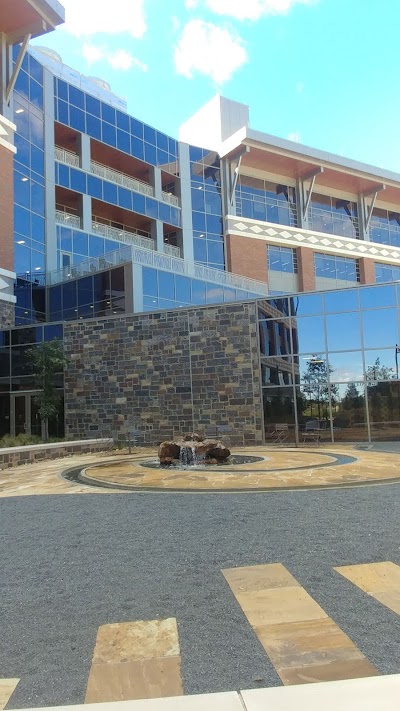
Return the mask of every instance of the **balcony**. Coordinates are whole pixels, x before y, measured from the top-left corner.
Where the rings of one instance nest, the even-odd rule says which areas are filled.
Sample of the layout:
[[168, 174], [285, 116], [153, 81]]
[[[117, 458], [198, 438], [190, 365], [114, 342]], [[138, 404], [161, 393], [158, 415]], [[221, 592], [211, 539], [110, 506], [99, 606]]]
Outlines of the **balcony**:
[[162, 201], [176, 207], [179, 207], [179, 198], [171, 193], [167, 193], [163, 191], [162, 194]]
[[72, 152], [60, 147], [56, 146], [55, 149], [55, 160], [66, 164], [75, 167], [80, 168], [80, 159], [78, 155]]
[[100, 235], [108, 239], [117, 241], [151, 250], [155, 250], [155, 242], [149, 237], [147, 237], [137, 232], [126, 229], [125, 228], [119, 229], [113, 227], [93, 220], [92, 225], [92, 229], [93, 233]]
[[125, 174], [93, 161], [91, 161], [91, 170], [92, 174], [133, 191], [141, 193], [148, 196], [154, 197], [154, 190], [152, 186], [144, 182]]
[[77, 215], [66, 212], [60, 210], [56, 210], [55, 215], [56, 222], [63, 225], [68, 227], [81, 229], [81, 218]]
[[181, 256], [181, 251], [180, 247], [171, 244], [165, 243], [164, 244], [164, 253], [172, 256], [180, 258]]

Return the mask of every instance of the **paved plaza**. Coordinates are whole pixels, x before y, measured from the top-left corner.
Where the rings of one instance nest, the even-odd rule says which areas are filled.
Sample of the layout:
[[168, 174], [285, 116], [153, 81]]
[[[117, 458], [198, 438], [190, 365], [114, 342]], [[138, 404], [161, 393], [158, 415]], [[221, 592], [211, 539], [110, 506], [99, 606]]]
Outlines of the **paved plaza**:
[[[141, 460], [154, 458], [154, 452], [139, 451], [133, 456], [114, 454], [76, 456], [0, 472], [1, 581], [2, 597], [0, 664], [0, 707], [18, 708], [109, 700], [107, 693], [123, 698], [230, 691], [398, 673], [400, 653], [400, 578], [399, 497], [400, 456], [393, 446], [364, 450], [332, 446], [293, 450], [266, 448], [239, 451], [260, 456], [262, 462], [239, 466], [238, 473], [198, 472], [198, 481], [181, 474], [178, 487], [172, 470], [159, 470], [141, 467]], [[100, 481], [95, 486], [62, 478], [62, 471], [81, 470]], [[133, 487], [125, 490], [105, 487], [110, 483]], [[219, 490], [209, 485], [217, 479]]]

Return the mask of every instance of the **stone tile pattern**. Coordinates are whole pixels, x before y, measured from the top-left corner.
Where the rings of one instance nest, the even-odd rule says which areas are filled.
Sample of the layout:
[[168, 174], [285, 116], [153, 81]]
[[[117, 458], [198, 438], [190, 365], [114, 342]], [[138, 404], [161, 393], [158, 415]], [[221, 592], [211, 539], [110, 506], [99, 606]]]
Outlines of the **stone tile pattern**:
[[15, 321], [15, 305], [0, 299], [0, 329], [6, 328], [14, 325]]
[[190, 431], [224, 425], [232, 427], [231, 444], [262, 444], [261, 396], [255, 301], [159, 313], [134, 315], [64, 324], [65, 351], [70, 360], [65, 376], [66, 437], [126, 436], [130, 429], [140, 430], [139, 443], [155, 443]]

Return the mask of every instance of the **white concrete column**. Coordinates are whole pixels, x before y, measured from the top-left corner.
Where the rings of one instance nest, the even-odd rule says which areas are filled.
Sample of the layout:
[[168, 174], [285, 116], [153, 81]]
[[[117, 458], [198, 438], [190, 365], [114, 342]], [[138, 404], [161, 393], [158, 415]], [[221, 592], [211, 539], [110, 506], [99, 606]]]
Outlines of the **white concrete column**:
[[153, 177], [152, 175], [153, 181], [152, 179], [154, 190], [154, 196], [156, 200], [162, 201], [162, 180], [161, 169], [157, 167], [153, 167]]
[[46, 271], [50, 272], [58, 269], [57, 256], [57, 233], [55, 215], [55, 149], [54, 126], [54, 78], [50, 71], [45, 68], [43, 69], [44, 103], [44, 144], [45, 166], [45, 211]]
[[91, 153], [90, 144], [90, 137], [86, 134], [81, 134], [80, 145], [81, 156], [80, 157], [80, 162], [82, 170], [87, 171], [85, 172], [90, 172]]
[[92, 225], [92, 197], [83, 193], [82, 198], [82, 229], [86, 232], [93, 232]]
[[193, 262], [194, 260], [193, 235], [192, 214], [191, 183], [190, 166], [189, 144], [179, 142], [179, 162], [181, 203], [182, 225], [182, 235], [183, 259]]
[[133, 312], [138, 313], [143, 311], [143, 289], [142, 266], [137, 264], [132, 264], [133, 290]]
[[163, 222], [159, 220], [156, 220], [151, 222], [151, 236], [154, 241], [156, 246], [156, 250], [159, 252], [164, 252], [164, 239], [163, 226]]

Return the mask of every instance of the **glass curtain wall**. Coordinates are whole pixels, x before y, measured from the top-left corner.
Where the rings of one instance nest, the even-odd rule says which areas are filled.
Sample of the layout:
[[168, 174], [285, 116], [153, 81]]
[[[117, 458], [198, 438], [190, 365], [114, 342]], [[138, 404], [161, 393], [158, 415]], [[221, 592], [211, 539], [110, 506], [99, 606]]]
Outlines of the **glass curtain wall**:
[[314, 440], [345, 442], [400, 439], [400, 390], [399, 369], [400, 349], [399, 345], [400, 286], [394, 285], [372, 286], [259, 301], [259, 332], [266, 441], [276, 441], [278, 432], [284, 432], [284, 441], [303, 443]]

